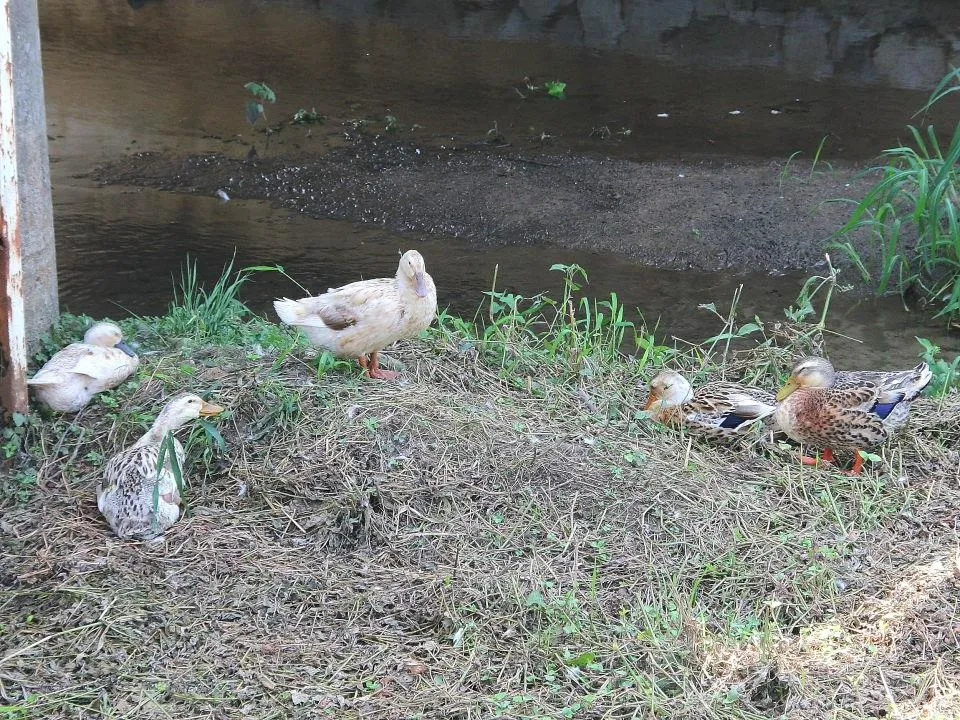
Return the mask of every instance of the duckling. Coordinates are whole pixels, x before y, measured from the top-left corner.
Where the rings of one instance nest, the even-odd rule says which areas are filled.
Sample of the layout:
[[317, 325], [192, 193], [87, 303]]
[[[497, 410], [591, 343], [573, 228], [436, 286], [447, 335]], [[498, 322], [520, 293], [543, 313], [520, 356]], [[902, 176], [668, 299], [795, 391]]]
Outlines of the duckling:
[[[202, 416], [211, 416], [220, 413], [224, 408], [203, 400], [195, 394], [186, 394], [169, 400], [149, 430], [133, 445], [111, 458], [105, 466], [97, 492], [98, 507], [112, 529], [122, 539], [148, 540], [160, 535], [178, 520], [180, 515], [180, 496], [170, 458], [165, 456], [163, 468], [158, 471], [157, 467], [164, 438], [188, 422]], [[174, 438], [174, 446], [178, 465], [182, 470], [185, 457], [184, 450], [180, 442]]]
[[47, 361], [28, 382], [40, 403], [51, 410], [62, 413], [78, 412], [98, 393], [115, 387], [131, 376], [140, 364], [135, 352], [124, 342], [120, 328], [109, 322], [99, 322], [90, 327], [86, 332], [82, 343], [73, 343], [60, 350]]
[[[911, 370], [887, 372], [877, 371], [859, 371], [837, 372], [828, 360], [818, 357], [806, 357], [796, 363], [788, 380], [777, 394], [778, 405], [775, 417], [779, 426], [788, 437], [802, 444], [823, 449], [822, 460], [833, 462], [833, 451], [839, 449], [852, 451], [856, 458], [849, 474], [860, 474], [864, 459], [859, 451], [882, 444], [908, 417], [911, 402], [919, 396], [932, 379], [932, 373], [926, 363], [921, 363]], [[817, 459], [801, 455], [803, 464], [817, 464]]]
[[650, 412], [653, 419], [665, 425], [677, 428], [682, 426], [692, 434], [711, 441], [728, 443], [744, 436], [758, 425], [767, 427], [776, 408], [773, 394], [760, 389], [727, 382], [714, 382], [703, 385], [694, 392], [690, 384], [680, 373], [670, 370], [663, 370], [649, 382], [649, 394], [644, 409]]
[[432, 277], [426, 272], [423, 258], [419, 252], [411, 250], [402, 255], [395, 277], [359, 281], [337, 288], [333, 288], [323, 295], [296, 300], [284, 299], [274, 301], [275, 310], [282, 322], [302, 330], [312, 344], [343, 358], [354, 356], [369, 378], [394, 379], [399, 373], [379, 368], [378, 352], [397, 340], [415, 336], [428, 327], [436, 316], [437, 304], [436, 290]]

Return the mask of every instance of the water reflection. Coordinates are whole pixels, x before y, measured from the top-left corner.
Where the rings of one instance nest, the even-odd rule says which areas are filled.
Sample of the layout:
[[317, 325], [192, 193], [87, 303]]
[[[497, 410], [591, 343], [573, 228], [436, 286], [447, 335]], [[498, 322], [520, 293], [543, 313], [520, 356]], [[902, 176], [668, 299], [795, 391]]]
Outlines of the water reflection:
[[897, 88], [930, 89], [958, 59], [960, 11], [955, 1], [917, 3], [898, 0], [827, 2], [812, 0], [788, 3], [759, 0], [521, 0], [498, 2], [452, 3], [410, 0], [397, 2], [336, 0], [320, 4], [322, 14], [340, 20], [381, 18], [468, 38], [551, 42], [597, 49], [616, 49], [633, 55], [686, 65], [710, 67], [777, 67], [805, 80], [839, 77], [854, 84], [884, 83]]
[[[530, 296], [542, 291], [560, 294], [561, 275], [548, 269], [553, 262], [582, 264], [591, 273], [586, 293], [602, 299], [614, 291], [628, 308], [640, 310], [648, 324], [658, 324], [659, 335], [698, 341], [719, 331], [720, 322], [697, 305], [713, 302], [722, 310], [743, 283], [740, 318], [782, 319], [782, 308], [793, 303], [803, 279], [797, 275], [783, 276], [674, 272], [645, 267], [618, 256], [552, 249], [548, 259], [541, 249], [518, 246], [483, 248], [450, 238], [400, 236], [373, 227], [332, 220], [319, 221], [258, 202], [222, 202], [216, 198], [121, 188], [74, 188], [63, 193], [58, 226], [61, 301], [65, 308], [95, 315], [124, 315], [123, 309], [143, 314], [162, 313], [169, 303], [173, 277], [188, 254], [197, 261], [200, 277], [210, 284], [235, 251], [237, 266], [279, 264], [312, 292], [358, 279], [394, 275], [399, 252], [412, 247], [421, 251], [436, 282], [440, 304], [464, 316], [473, 316], [497, 272], [497, 287]], [[916, 363], [915, 333], [938, 339], [949, 353], [960, 349], [960, 338], [944, 337], [942, 327], [902, 311], [896, 298], [863, 301], [842, 297], [835, 303], [829, 327], [864, 343], [832, 335], [828, 340], [830, 353], [838, 362], [892, 367]], [[300, 296], [297, 286], [277, 273], [260, 273], [247, 288], [245, 298], [253, 308], [273, 318], [270, 300], [284, 295]]]

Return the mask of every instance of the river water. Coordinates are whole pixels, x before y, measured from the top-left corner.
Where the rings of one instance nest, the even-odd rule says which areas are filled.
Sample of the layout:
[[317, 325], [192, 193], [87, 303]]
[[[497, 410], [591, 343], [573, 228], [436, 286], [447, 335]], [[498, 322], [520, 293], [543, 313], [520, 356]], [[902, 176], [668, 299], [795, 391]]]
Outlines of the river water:
[[[451, 238], [399, 236], [380, 227], [307, 217], [260, 202], [231, 201], [138, 188], [98, 186], [83, 176], [99, 162], [137, 151], [203, 152], [251, 135], [243, 116], [244, 82], [268, 78], [279, 99], [267, 108], [268, 120], [289, 117], [298, 107], [315, 107], [331, 120], [317, 129], [329, 146], [342, 142], [341, 124], [350, 119], [391, 115], [421, 126], [420, 135], [483, 137], [496, 117], [501, 128], [541, 132], [542, 111], [520, 97], [527, 85], [563, 77], [573, 101], [556, 105], [550, 128], [572, 150], [600, 151], [642, 160], [672, 159], [705, 152], [749, 159], [785, 158], [798, 148], [811, 151], [827, 136], [831, 159], [864, 162], [896, 138], [947, 68], [958, 61], [960, 10], [951, 2], [805, 2], [628, 1], [325, 2], [41, 0], [40, 7], [61, 300], [65, 309], [97, 315], [161, 312], [169, 301], [171, 281], [188, 253], [199, 261], [202, 276], [212, 279], [235, 251], [238, 265], [280, 264], [312, 289], [394, 272], [398, 248], [419, 247], [437, 281], [441, 303], [468, 314], [478, 307], [498, 265], [499, 285], [529, 295], [561, 286], [550, 264], [576, 262], [589, 269], [591, 295], [617, 294], [668, 335], [697, 339], [716, 332], [718, 324], [698, 303], [725, 304], [743, 283], [743, 313], [774, 320], [794, 300], [802, 275], [665, 272], [647, 268], [619, 256], [526, 247], [481, 247]], [[864, 342], [830, 340], [834, 359], [888, 366], [916, 362], [915, 335], [930, 336], [955, 353], [959, 341], [892, 298], [860, 301], [842, 298], [830, 326]], [[295, 291], [279, 275], [260, 275], [247, 291], [252, 305], [267, 310], [270, 298]], [[749, 123], [719, 123], [717, 117], [749, 118]]]

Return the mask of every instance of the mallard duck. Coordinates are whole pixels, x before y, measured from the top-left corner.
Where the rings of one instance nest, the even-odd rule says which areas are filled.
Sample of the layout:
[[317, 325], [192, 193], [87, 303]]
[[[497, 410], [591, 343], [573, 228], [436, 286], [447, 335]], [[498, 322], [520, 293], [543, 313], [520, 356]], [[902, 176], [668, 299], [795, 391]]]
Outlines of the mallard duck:
[[[164, 438], [188, 422], [201, 416], [212, 416], [222, 411], [221, 407], [205, 401], [195, 394], [186, 394], [169, 400], [149, 430], [133, 445], [110, 459], [104, 467], [103, 476], [97, 491], [98, 507], [112, 529], [122, 539], [151, 539], [161, 534], [179, 519], [180, 512], [180, 496], [170, 458], [165, 456], [163, 468], [159, 472], [157, 467]], [[183, 469], [185, 456], [181, 443], [174, 438], [176, 457], [179, 467]]]
[[649, 394], [644, 409], [650, 412], [653, 419], [665, 425], [673, 427], [683, 427], [691, 433], [712, 441], [729, 442], [742, 437], [759, 423], [765, 424], [775, 411], [775, 402], [773, 394], [760, 389], [727, 382], [714, 382], [703, 385], [694, 392], [689, 382], [680, 373], [670, 370], [663, 370], [649, 382]]
[[[823, 449], [822, 460], [833, 462], [833, 450], [854, 451], [855, 461], [850, 473], [857, 474], [862, 470], [863, 458], [859, 451], [879, 445], [907, 419], [911, 402], [919, 395], [932, 379], [932, 374], [925, 362], [910, 370], [889, 372], [871, 371], [836, 372], [828, 360], [818, 357], [806, 357], [796, 363], [788, 380], [777, 394], [778, 405], [775, 417], [779, 426], [788, 437], [802, 444]], [[804, 464], [816, 464], [816, 459], [801, 455]]]
[[398, 373], [379, 368], [378, 352], [397, 340], [414, 336], [429, 326], [436, 315], [437, 303], [436, 288], [419, 252], [411, 250], [402, 255], [396, 277], [366, 280], [331, 289], [323, 295], [295, 300], [285, 299], [274, 301], [275, 309], [282, 322], [301, 329], [312, 344], [343, 358], [355, 357], [369, 378], [394, 379]]
[[120, 328], [109, 322], [99, 322], [90, 327], [86, 332], [82, 343], [73, 343], [60, 350], [47, 361], [28, 382], [40, 403], [53, 411], [64, 413], [76, 412], [83, 408], [94, 395], [117, 386], [131, 376], [137, 369], [139, 360], [135, 352], [124, 342]]

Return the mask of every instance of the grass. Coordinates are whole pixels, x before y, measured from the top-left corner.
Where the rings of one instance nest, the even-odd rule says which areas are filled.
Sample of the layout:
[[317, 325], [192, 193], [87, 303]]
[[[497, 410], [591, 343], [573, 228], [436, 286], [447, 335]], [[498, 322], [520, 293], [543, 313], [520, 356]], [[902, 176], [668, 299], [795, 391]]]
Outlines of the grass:
[[786, 180], [791, 179], [795, 181], [804, 181], [809, 182], [815, 174], [825, 172], [817, 169], [821, 164], [827, 168], [826, 172], [833, 173], [833, 166], [828, 162], [820, 159], [827, 141], [830, 137], [829, 134], [822, 137], [814, 152], [809, 170], [805, 178], [798, 175], [791, 174], [791, 167], [794, 161], [802, 155], [802, 151], [795, 151], [788, 157], [780, 171], [779, 176], [779, 194], [783, 194], [783, 187]]
[[[960, 124], [958, 122], [947, 145], [941, 143], [932, 124], [922, 128], [907, 126], [913, 144], [904, 144], [885, 150], [886, 164], [867, 171], [881, 177], [860, 201], [844, 200], [854, 206], [850, 219], [835, 235], [831, 244], [845, 253], [858, 268], [865, 282], [872, 284], [879, 294], [895, 289], [904, 294], [916, 290], [925, 303], [935, 310], [935, 317], [943, 317], [948, 322], [960, 318], [960, 224], [957, 205], [960, 176], [957, 163], [960, 158]], [[953, 70], [944, 77], [920, 112], [925, 112], [960, 88], [960, 70]], [[879, 260], [872, 264], [854, 242], [854, 236], [865, 235], [872, 254]]]
[[[829, 276], [812, 282], [787, 321], [740, 320], [735, 308], [718, 313], [718, 338], [697, 346], [664, 347], [642, 323], [628, 323], [615, 296], [598, 303], [581, 298], [582, 268], [557, 265], [565, 280], [560, 297], [523, 298], [492, 286], [484, 307], [471, 322], [444, 313], [428, 334], [388, 350], [404, 382], [363, 382], [354, 366], [334, 364], [270, 322], [239, 311], [227, 321], [235, 343], [217, 344], [188, 322], [182, 339], [162, 331], [170, 317], [126, 320], [155, 342], [135, 380], [99, 397], [76, 418], [30, 423], [17, 466], [36, 475], [31, 498], [4, 479], [0, 606], [0, 717], [98, 717], [695, 718], [954, 717], [960, 709], [954, 519], [960, 507], [957, 485], [960, 397], [917, 401], [911, 425], [860, 478], [801, 467], [774, 448], [713, 449], [648, 423], [640, 413], [646, 379], [666, 361], [701, 377], [756, 378], [773, 385], [796, 351], [823, 342], [815, 307], [834, 286]], [[190, 511], [159, 545], [124, 543], [111, 536], [96, 509], [92, 492], [105, 459], [138, 437], [170, 393], [200, 391], [228, 409], [214, 425], [221, 442], [198, 427], [186, 441]]]

